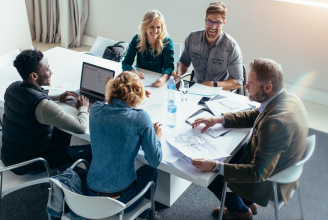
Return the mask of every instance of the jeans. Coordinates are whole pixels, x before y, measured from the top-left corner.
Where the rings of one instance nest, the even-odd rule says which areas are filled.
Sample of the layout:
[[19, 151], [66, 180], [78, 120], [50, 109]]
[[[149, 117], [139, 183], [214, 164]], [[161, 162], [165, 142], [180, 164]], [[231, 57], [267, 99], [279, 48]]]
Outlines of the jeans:
[[[235, 212], [244, 213], [248, 211], [249, 209], [250, 208], [246, 207], [254, 203], [241, 198], [238, 194], [231, 192], [227, 192], [226, 194], [225, 205], [227, 208], [229, 212]], [[223, 181], [223, 176], [219, 175], [218, 175], [208, 187], [209, 190], [213, 192], [218, 199], [221, 200], [222, 193], [224, 184]], [[235, 164], [239, 164], [239, 162], [244, 152], [244, 147], [246, 146], [243, 146], [230, 161], [229, 163]]]
[[[136, 171], [137, 176], [137, 180], [132, 183], [132, 187], [126, 192], [123, 191], [121, 197], [117, 199], [119, 201], [125, 204], [127, 203], [140, 193], [149, 182], [152, 181], [155, 183], [154, 186], [154, 191], [156, 191], [157, 181], [157, 177], [158, 173], [157, 169], [152, 167], [148, 165], [145, 165], [141, 167]], [[142, 202], [143, 198], [150, 199], [151, 194], [151, 190], [148, 190], [144, 196], [143, 196], [133, 204], [124, 211], [127, 212], [133, 209], [139, 204]], [[141, 218], [147, 218], [150, 210], [149, 208], [142, 213], [137, 217]], [[92, 191], [91, 191], [89, 187], [86, 187], [86, 195], [89, 196], [99, 196]]]
[[[71, 138], [71, 135], [55, 128], [53, 132], [53, 141], [51, 141], [42, 154], [42, 156], [48, 163], [50, 169], [58, 169], [59, 171], [63, 171], [70, 166], [79, 159], [85, 159], [90, 165], [92, 157], [91, 145], [85, 145], [69, 146]], [[35, 163], [30, 165], [27, 175], [36, 175], [47, 171], [46, 170], [44, 164], [40, 162]]]

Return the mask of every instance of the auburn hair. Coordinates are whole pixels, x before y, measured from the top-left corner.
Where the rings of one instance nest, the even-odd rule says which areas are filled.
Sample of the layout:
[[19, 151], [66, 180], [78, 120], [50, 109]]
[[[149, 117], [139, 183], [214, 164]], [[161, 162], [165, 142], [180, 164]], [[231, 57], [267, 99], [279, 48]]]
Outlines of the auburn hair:
[[139, 78], [136, 74], [129, 71], [124, 71], [114, 79], [110, 80], [107, 84], [106, 89], [106, 100], [109, 104], [113, 104], [113, 99], [115, 98], [123, 101], [132, 107], [135, 107], [141, 103], [145, 96], [145, 90], [142, 83]]

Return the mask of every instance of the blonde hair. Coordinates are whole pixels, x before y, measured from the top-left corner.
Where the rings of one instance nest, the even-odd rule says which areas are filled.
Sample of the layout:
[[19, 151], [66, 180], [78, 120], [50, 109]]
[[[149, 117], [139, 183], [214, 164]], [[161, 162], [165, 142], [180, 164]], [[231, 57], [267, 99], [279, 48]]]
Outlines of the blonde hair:
[[115, 98], [123, 101], [132, 107], [135, 107], [141, 103], [145, 96], [145, 91], [142, 83], [137, 75], [129, 71], [124, 71], [114, 79], [110, 80], [107, 84], [106, 89], [106, 100], [109, 104], [113, 104], [113, 103], [112, 99]]
[[[169, 35], [168, 34], [165, 22], [164, 16], [157, 10], [151, 10], [144, 15], [143, 20], [139, 27], [139, 37], [138, 35], [139, 42], [137, 46], [139, 52], [143, 52], [147, 51], [146, 40], [147, 42], [147, 35], [146, 30], [157, 18], [161, 20], [161, 32], [157, 39], [156, 43], [155, 48], [151, 48], [151, 54], [155, 57], [160, 54], [161, 54], [165, 45], [163, 42], [165, 37]], [[157, 51], [156, 55], [155, 51]]]

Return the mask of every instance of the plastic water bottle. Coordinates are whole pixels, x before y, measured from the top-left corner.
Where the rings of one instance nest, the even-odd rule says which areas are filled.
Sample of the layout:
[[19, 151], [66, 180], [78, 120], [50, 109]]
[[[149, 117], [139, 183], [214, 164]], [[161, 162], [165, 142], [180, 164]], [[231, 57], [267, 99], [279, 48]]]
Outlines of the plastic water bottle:
[[167, 111], [168, 116], [168, 120], [167, 122], [169, 127], [174, 128], [176, 125], [176, 117], [177, 107], [174, 103], [170, 102], [168, 105], [168, 113]]
[[174, 105], [175, 101], [175, 86], [176, 88], [175, 82], [173, 76], [170, 76], [169, 82], [167, 83], [168, 93], [168, 103], [173, 103]]

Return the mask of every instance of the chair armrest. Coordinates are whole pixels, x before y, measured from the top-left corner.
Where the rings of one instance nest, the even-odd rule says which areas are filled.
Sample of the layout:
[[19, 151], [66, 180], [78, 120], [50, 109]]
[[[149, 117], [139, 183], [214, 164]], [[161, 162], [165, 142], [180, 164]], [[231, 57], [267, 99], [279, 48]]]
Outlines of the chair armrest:
[[180, 75], [180, 80], [184, 78], [185, 77], [191, 75], [189, 76], [193, 76], [195, 74], [192, 72], [188, 73], [187, 73], [181, 76]]
[[152, 181], [150, 182], [149, 182], [141, 192], [135, 197], [127, 203], [126, 204], [126, 208], [130, 206], [142, 197], [149, 189], [149, 188], [153, 187], [152, 188], [154, 187], [154, 182]]
[[37, 162], [43, 162], [43, 163], [45, 166], [46, 170], [48, 174], [48, 177], [51, 177], [52, 175], [50, 168], [47, 162], [44, 158], [38, 157], [40, 158], [37, 158], [27, 161], [13, 165], [5, 167], [4, 168], [0, 170], [0, 173], [10, 170], [11, 170], [21, 167]]
[[78, 164], [83, 163], [85, 165], [86, 169], [86, 174], [88, 174], [89, 167], [90, 167], [89, 163], [85, 160], [84, 159], [80, 159], [78, 160], [69, 168], [74, 169]]

